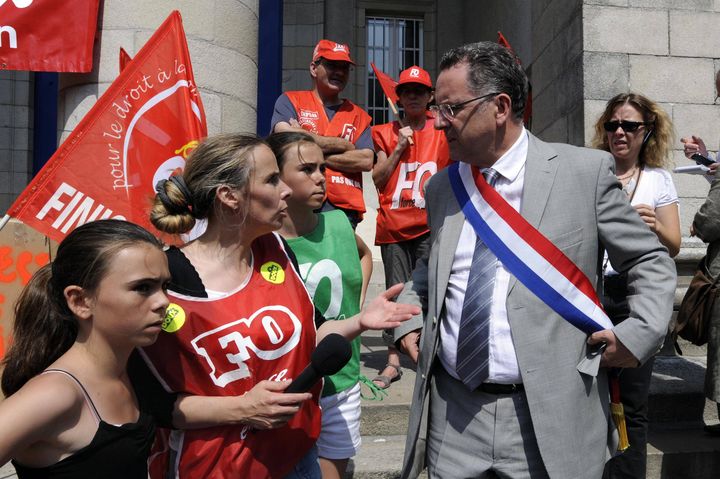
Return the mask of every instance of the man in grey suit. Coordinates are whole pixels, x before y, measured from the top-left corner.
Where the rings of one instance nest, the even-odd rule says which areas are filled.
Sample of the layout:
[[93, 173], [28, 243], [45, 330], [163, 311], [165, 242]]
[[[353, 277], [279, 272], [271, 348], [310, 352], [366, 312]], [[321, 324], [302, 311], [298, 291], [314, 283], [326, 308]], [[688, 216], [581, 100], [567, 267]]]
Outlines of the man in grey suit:
[[610, 421], [607, 367], [635, 367], [655, 353], [663, 342], [671, 312], [676, 276], [674, 265], [663, 246], [627, 202], [612, 171], [613, 158], [604, 152], [560, 144], [545, 144], [523, 128], [522, 118], [528, 91], [527, 78], [510, 51], [494, 43], [484, 42], [456, 48], [443, 56], [436, 88], [435, 127], [445, 131], [453, 160], [476, 166], [488, 177], [495, 176], [497, 181], [487, 180], [510, 205], [575, 263], [593, 284], [598, 284], [604, 248], [613, 263], [628, 274], [631, 317], [615, 327], [587, 335], [568, 323], [508, 272], [502, 263], [488, 256], [453, 194], [447, 170], [437, 173], [427, 184], [426, 201], [432, 249], [427, 260], [420, 262], [397, 302], [422, 305], [424, 313], [394, 330], [397, 345], [419, 363], [405, 453], [403, 477], [416, 477], [427, 464], [430, 478], [601, 478], [605, 460], [615, 451], [616, 437]]

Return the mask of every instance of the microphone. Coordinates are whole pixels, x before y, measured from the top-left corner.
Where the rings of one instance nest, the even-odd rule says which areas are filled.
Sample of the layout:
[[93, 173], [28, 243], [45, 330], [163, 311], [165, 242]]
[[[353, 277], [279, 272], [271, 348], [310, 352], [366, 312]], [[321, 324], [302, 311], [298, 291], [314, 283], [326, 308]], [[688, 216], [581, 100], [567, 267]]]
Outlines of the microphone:
[[311, 354], [310, 363], [291, 383], [284, 392], [291, 393], [307, 392], [324, 376], [335, 374], [347, 364], [352, 355], [352, 349], [349, 341], [339, 334], [333, 333], [323, 338]]

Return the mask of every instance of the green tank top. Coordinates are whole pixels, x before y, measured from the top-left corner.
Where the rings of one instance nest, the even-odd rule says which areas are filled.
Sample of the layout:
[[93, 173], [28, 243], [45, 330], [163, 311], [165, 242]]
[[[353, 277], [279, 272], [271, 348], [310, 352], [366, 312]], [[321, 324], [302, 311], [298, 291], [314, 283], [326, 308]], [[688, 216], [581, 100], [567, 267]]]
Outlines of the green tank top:
[[[362, 286], [362, 274], [354, 232], [344, 212], [337, 210], [318, 213], [319, 222], [312, 232], [302, 237], [286, 239], [297, 258], [301, 276], [316, 308], [327, 320], [340, 320], [352, 317], [360, 311], [360, 298]], [[347, 365], [336, 374], [325, 378], [323, 397], [352, 388], [358, 381], [360, 372], [359, 362], [360, 350], [360, 336], [351, 342], [353, 355]]]

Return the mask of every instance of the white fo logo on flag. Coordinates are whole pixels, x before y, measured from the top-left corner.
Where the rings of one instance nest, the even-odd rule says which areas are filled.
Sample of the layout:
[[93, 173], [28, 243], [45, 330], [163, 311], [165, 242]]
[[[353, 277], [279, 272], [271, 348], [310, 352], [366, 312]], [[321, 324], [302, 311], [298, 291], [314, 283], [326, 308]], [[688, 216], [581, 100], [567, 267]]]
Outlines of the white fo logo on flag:
[[[33, 3], [34, 0], [9, 0], [18, 8], [25, 8], [29, 6]], [[0, 0], [0, 7], [5, 4], [7, 0]]]

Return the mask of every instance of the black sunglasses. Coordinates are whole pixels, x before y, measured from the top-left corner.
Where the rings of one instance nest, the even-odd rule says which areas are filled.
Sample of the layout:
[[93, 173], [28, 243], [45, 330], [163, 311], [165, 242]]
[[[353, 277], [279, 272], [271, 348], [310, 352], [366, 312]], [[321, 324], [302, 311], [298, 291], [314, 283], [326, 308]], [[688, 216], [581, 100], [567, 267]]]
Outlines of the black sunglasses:
[[651, 125], [653, 123], [649, 122], [626, 121], [624, 120], [621, 121], [615, 120], [611, 121], [608, 121], [603, 124], [605, 131], [610, 132], [615, 132], [619, 126], [626, 132], [634, 132], [641, 126]]

